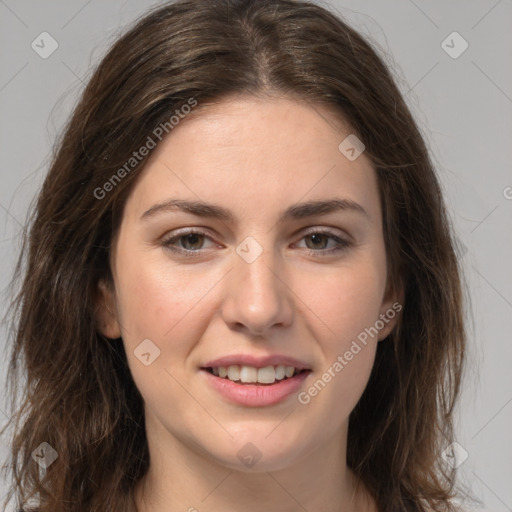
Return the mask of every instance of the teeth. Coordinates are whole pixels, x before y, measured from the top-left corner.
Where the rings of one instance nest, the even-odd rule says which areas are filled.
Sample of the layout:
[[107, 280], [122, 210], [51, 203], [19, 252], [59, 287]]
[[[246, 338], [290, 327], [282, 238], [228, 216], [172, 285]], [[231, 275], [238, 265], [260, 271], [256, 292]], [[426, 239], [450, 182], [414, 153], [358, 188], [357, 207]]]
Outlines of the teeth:
[[236, 381], [240, 380], [240, 366], [236, 365], [232, 365], [227, 368], [228, 372], [228, 376], [229, 380]]
[[227, 367], [218, 367], [212, 368], [213, 374], [222, 378], [227, 378], [232, 381], [240, 381], [243, 383], [252, 383], [271, 384], [278, 380], [283, 380], [285, 377], [290, 378], [298, 371], [292, 366], [287, 366], [281, 365], [275, 366], [267, 366], [259, 369], [254, 367], [236, 365], [232, 365]]
[[286, 375], [286, 369], [284, 365], [280, 365], [275, 368], [275, 376], [276, 380], [283, 380]]
[[257, 374], [257, 378], [258, 382], [271, 384], [275, 382], [276, 378], [275, 372], [275, 368], [272, 366], [268, 366], [263, 368], [258, 369]]
[[259, 378], [259, 372], [256, 368], [247, 366], [241, 366], [240, 373], [240, 379], [242, 382], [249, 383], [253, 383], [258, 382]]

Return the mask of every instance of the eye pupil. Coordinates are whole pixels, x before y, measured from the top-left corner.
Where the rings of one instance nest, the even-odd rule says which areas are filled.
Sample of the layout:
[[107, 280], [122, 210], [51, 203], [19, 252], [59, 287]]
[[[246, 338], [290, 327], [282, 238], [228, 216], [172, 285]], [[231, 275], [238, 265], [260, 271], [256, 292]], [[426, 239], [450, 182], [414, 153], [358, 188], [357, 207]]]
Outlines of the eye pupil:
[[194, 244], [198, 243], [198, 239], [203, 236], [204, 235], [202, 235], [195, 233], [190, 233], [181, 238], [185, 239], [184, 242], [185, 242], [184, 245], [189, 242], [193, 244], [191, 245], [196, 245]]
[[322, 242], [322, 239], [325, 239], [325, 235], [316, 233], [315, 234], [309, 235], [309, 237], [313, 242], [313, 243], [317, 248], [317, 244]]

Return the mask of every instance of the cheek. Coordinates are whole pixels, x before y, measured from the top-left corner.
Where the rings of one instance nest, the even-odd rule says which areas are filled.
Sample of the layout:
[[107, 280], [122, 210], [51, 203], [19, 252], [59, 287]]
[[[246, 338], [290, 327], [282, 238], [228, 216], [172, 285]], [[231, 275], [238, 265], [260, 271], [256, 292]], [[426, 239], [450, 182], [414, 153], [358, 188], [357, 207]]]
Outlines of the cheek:
[[208, 278], [199, 280], [188, 273], [172, 267], [172, 263], [166, 266], [148, 259], [138, 266], [127, 263], [124, 268], [124, 279], [120, 280], [122, 292], [121, 314], [122, 312], [125, 327], [128, 332], [146, 336], [151, 333], [160, 338], [173, 329], [173, 327], [181, 318], [185, 316], [207, 291], [208, 287]]
[[[187, 367], [189, 353], [202, 337], [209, 319], [203, 313], [204, 321], [200, 318], [208, 299], [208, 291], [213, 288], [220, 276], [213, 276], [208, 273], [185, 271], [174, 266], [172, 262], [152, 261], [150, 257], [137, 265], [133, 262], [119, 258], [119, 268], [124, 272], [120, 282], [121, 296], [120, 311], [121, 315], [123, 340], [130, 370], [133, 378], [147, 405], [164, 416], [176, 413], [177, 404], [188, 403], [187, 395], [179, 383], [185, 382], [190, 368]], [[146, 366], [140, 356], [149, 352], [150, 365]]]
[[[367, 385], [374, 362], [376, 346], [372, 343], [365, 346], [356, 342], [360, 347], [352, 346], [352, 350], [340, 351], [332, 361], [327, 362], [325, 367], [310, 380], [307, 387], [298, 394], [299, 411], [309, 429], [318, 433], [318, 439], [324, 439], [336, 435], [341, 425], [345, 424], [359, 401]], [[351, 353], [350, 360], [346, 357]]]
[[[187, 355], [204, 331], [209, 320], [204, 307], [208, 303], [209, 295], [223, 274], [219, 271], [211, 272], [202, 271], [193, 265], [180, 267], [160, 254], [147, 255], [139, 259], [118, 257], [119, 289], [119, 307], [124, 341], [129, 359], [134, 357], [133, 352], [143, 340], [149, 339], [160, 349], [160, 354], [154, 364], [155, 368], [174, 368], [176, 360], [181, 362], [180, 372], [184, 371], [183, 366]], [[137, 362], [133, 362], [135, 373], [138, 368]]]
[[379, 260], [369, 257], [365, 259], [361, 258], [356, 264], [333, 270], [321, 277], [304, 275], [300, 286], [304, 302], [311, 311], [308, 315], [311, 318], [317, 317], [315, 322], [320, 328], [318, 335], [323, 339], [328, 350], [343, 350], [350, 346], [350, 342], [367, 329], [374, 326], [379, 317], [384, 289], [385, 275]]
[[304, 276], [302, 290], [309, 290], [304, 301], [310, 310], [305, 312], [309, 320], [309, 325], [316, 325], [314, 336], [323, 353], [325, 366], [319, 370], [315, 384], [307, 390], [308, 398], [318, 406], [322, 409], [326, 403], [338, 404], [331, 413], [342, 418], [347, 417], [359, 399], [365, 388], [373, 366], [378, 339], [378, 330], [375, 326], [379, 318], [385, 277], [379, 260], [369, 258], [365, 261], [359, 260], [358, 264], [334, 272], [320, 280]]

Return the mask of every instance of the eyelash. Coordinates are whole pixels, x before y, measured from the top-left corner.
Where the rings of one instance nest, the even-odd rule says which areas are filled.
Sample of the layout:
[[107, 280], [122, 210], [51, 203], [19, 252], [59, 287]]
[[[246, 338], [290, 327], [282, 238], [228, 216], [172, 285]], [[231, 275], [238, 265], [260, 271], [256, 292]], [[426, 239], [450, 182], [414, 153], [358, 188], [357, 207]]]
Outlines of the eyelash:
[[[320, 249], [322, 250], [306, 249], [306, 250], [309, 255], [324, 257], [343, 251], [346, 251], [353, 243], [340, 238], [329, 231], [323, 230], [317, 230], [306, 233], [301, 239], [314, 235], [326, 235], [338, 243], [338, 246], [328, 250]], [[207, 233], [197, 230], [188, 230], [162, 240], [162, 245], [167, 249], [175, 253], [178, 253], [188, 258], [198, 257], [201, 256], [201, 250], [197, 250], [193, 251], [172, 246], [173, 243], [188, 235], [195, 234], [204, 236], [213, 241]]]

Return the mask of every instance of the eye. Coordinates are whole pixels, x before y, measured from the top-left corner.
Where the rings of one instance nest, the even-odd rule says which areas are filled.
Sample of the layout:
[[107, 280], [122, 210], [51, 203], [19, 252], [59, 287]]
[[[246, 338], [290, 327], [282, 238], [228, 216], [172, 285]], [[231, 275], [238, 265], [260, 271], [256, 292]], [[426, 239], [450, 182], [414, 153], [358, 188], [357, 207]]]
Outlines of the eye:
[[[205, 232], [198, 230], [186, 230], [173, 235], [162, 240], [162, 245], [167, 249], [176, 253], [182, 254], [186, 257], [194, 257], [201, 256], [204, 242], [207, 239], [213, 242], [212, 238]], [[328, 256], [343, 250], [347, 250], [353, 243], [341, 238], [329, 231], [316, 229], [309, 232], [302, 237], [301, 240], [311, 241], [311, 243], [306, 243], [306, 250], [310, 255], [317, 256]], [[326, 250], [326, 243], [327, 245], [330, 239], [335, 242], [334, 246]]]
[[[335, 235], [335, 234], [329, 231], [321, 230], [313, 230], [306, 234], [301, 240], [305, 240], [308, 253], [320, 256], [327, 256], [340, 251], [348, 249], [352, 244], [352, 243]], [[325, 248], [329, 241], [329, 239], [335, 242], [334, 246], [327, 250]], [[310, 244], [306, 242], [310, 239]]]
[[[193, 230], [188, 230], [163, 240], [161, 245], [175, 252], [179, 252], [183, 253], [187, 256], [196, 256], [192, 253], [198, 253], [201, 248], [204, 238], [211, 240], [211, 237], [201, 231]], [[182, 245], [182, 247], [175, 247], [176, 242]]]

